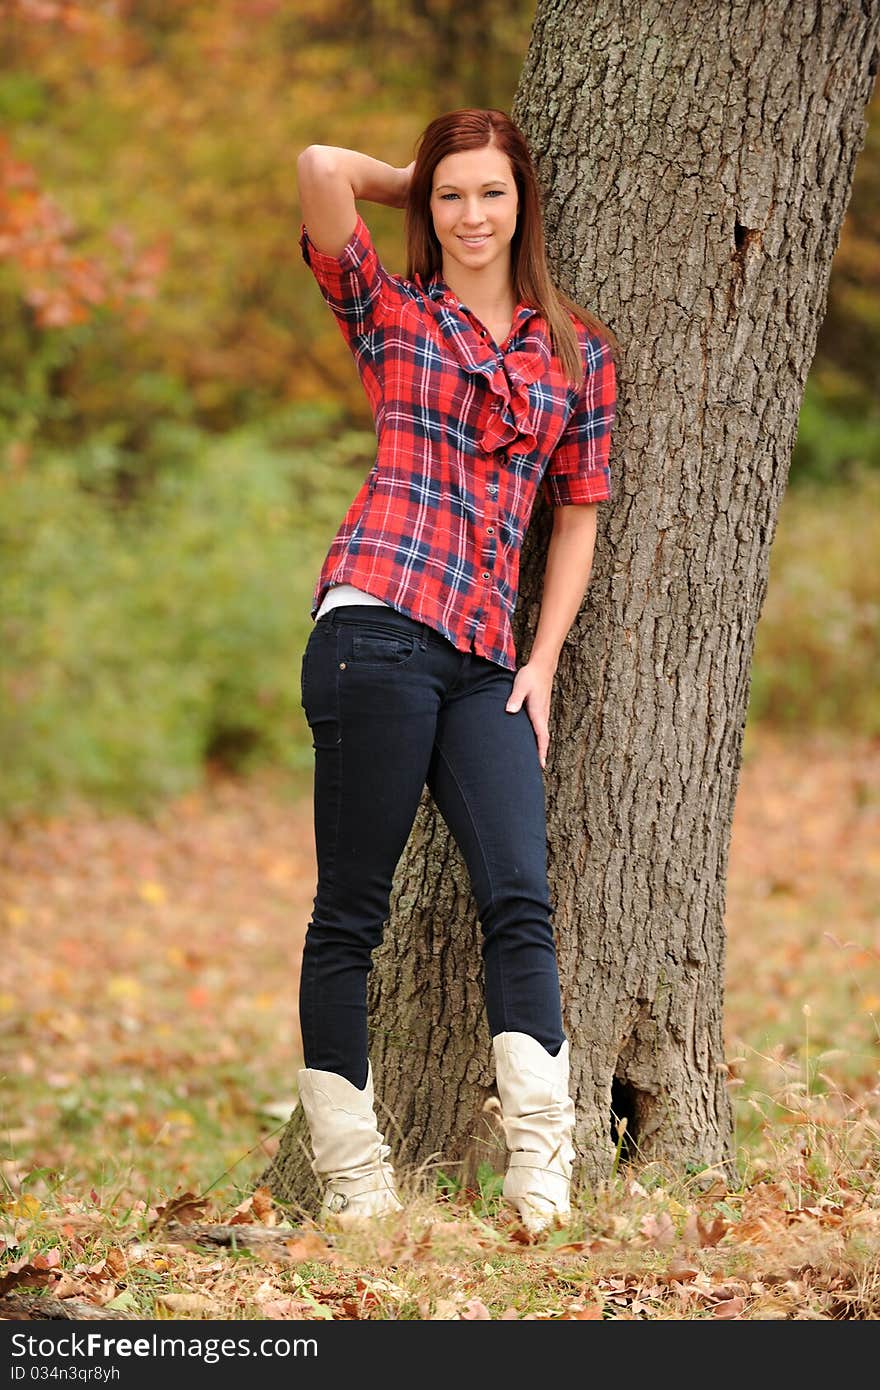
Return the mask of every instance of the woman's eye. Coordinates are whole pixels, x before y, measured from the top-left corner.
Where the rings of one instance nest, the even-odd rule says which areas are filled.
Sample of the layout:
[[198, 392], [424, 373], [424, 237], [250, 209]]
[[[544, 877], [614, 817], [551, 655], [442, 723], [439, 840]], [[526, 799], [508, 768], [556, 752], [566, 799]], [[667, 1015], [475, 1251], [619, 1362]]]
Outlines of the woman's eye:
[[[504, 190], [496, 189], [487, 191], [487, 196], [504, 196]], [[458, 194], [454, 193], [448, 193], [446, 194], [440, 195], [441, 200], [446, 200], [458, 197]]]

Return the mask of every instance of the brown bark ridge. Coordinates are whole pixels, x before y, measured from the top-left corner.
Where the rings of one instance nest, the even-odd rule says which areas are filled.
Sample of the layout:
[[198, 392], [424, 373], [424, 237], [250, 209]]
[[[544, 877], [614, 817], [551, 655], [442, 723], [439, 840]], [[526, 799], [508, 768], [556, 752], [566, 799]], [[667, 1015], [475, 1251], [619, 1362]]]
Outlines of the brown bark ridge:
[[[626, 1117], [625, 1157], [657, 1164], [672, 1177], [737, 1176], [722, 1028], [726, 875], [756, 632], [806, 377], [811, 363], [878, 62], [880, 0], [719, 3], [715, 0], [626, 0], [613, 6], [540, 0], [512, 113], [530, 140], [544, 194], [548, 247], [560, 285], [608, 323], [620, 340], [619, 404], [612, 449], [613, 498], [601, 507], [590, 591], [565, 642], [555, 682], [546, 780], [549, 863], [566, 1027], [570, 1039], [581, 1189], [607, 1179], [614, 1160], [617, 1118]], [[470, 1186], [483, 1160], [500, 1170], [504, 1156], [483, 1106], [493, 1093], [490, 1044], [483, 1007], [478, 927], [463, 860], [426, 791], [394, 884], [388, 928], [370, 979], [371, 1049], [379, 1111], [399, 1166], [433, 1181], [438, 1167]], [[523, 551], [516, 635], [521, 663], [537, 622], [550, 516], [539, 498]], [[280, 1199], [313, 1200], [298, 1110], [263, 1181]]]

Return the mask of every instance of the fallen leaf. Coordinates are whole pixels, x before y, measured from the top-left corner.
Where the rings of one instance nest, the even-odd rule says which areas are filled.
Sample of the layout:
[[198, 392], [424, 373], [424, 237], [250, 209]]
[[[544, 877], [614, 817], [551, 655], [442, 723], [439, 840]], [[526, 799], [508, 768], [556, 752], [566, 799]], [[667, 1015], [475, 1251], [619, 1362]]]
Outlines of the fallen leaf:
[[308, 1232], [304, 1235], [296, 1239], [284, 1242], [284, 1246], [287, 1257], [294, 1263], [317, 1259], [327, 1259], [329, 1252], [326, 1242], [314, 1232]]
[[430, 1316], [430, 1320], [458, 1320], [459, 1314], [459, 1307], [452, 1299], [440, 1299], [436, 1300], [434, 1311]]
[[662, 1211], [657, 1214], [650, 1213], [643, 1218], [640, 1227], [642, 1233], [646, 1240], [660, 1246], [670, 1246], [675, 1240], [675, 1227], [668, 1212]]
[[191, 1192], [187, 1192], [158, 1207], [155, 1221], [151, 1224], [151, 1228], [173, 1220], [181, 1224], [190, 1224], [204, 1216], [209, 1206], [208, 1199], [198, 1197]]
[[16, 1217], [35, 1218], [40, 1212], [42, 1205], [40, 1199], [31, 1194], [23, 1194], [10, 1203], [5, 1209], [7, 1214]]
[[87, 1287], [81, 1282], [63, 1271], [60, 1276], [52, 1285], [51, 1291], [54, 1298], [61, 1299], [77, 1296], [88, 1296]]
[[44, 1266], [38, 1267], [36, 1263], [27, 1262], [11, 1268], [10, 1272], [0, 1277], [0, 1295], [4, 1294], [13, 1288], [36, 1287], [43, 1287], [52, 1281], [53, 1277], [51, 1270]]
[[306, 1312], [311, 1311], [309, 1304], [304, 1301], [293, 1298], [276, 1298], [262, 1303], [261, 1310], [265, 1318], [280, 1320], [300, 1320]]
[[221, 1316], [220, 1306], [213, 1300], [203, 1295], [195, 1293], [170, 1293], [158, 1295], [157, 1303], [169, 1311], [182, 1314], [203, 1313], [214, 1313]]
[[122, 1001], [140, 999], [142, 992], [142, 986], [139, 980], [131, 976], [116, 976], [109, 979], [105, 986], [105, 992], [110, 999]]
[[53, 1269], [60, 1268], [61, 1262], [61, 1251], [57, 1248], [52, 1248], [44, 1254], [39, 1254], [35, 1256], [32, 1262], [35, 1267], [40, 1268]]
[[467, 1301], [463, 1306], [460, 1314], [461, 1320], [491, 1320], [491, 1314], [485, 1304], [476, 1297]]
[[123, 1311], [127, 1311], [134, 1310], [137, 1306], [137, 1301], [133, 1294], [129, 1289], [122, 1292], [102, 1305], [112, 1310]]
[[260, 1186], [254, 1190], [252, 1197], [254, 1213], [258, 1221], [267, 1226], [275, 1226], [277, 1219], [277, 1213], [272, 1196], [268, 1187]]
[[744, 1299], [737, 1297], [720, 1302], [713, 1307], [712, 1312], [714, 1317], [721, 1318], [739, 1318], [744, 1308]]
[[730, 1224], [719, 1216], [714, 1217], [711, 1222], [707, 1222], [699, 1215], [690, 1215], [686, 1221], [683, 1234], [686, 1243], [704, 1248], [716, 1246], [728, 1231]]

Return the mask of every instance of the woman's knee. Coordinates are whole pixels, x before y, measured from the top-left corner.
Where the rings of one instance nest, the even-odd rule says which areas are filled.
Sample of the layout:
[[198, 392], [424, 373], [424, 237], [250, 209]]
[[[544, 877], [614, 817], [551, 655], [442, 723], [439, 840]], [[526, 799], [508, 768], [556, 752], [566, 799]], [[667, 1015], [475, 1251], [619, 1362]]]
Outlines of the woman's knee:
[[372, 954], [382, 942], [384, 931], [384, 921], [371, 917], [359, 919], [351, 918], [344, 921], [331, 923], [313, 919], [308, 926], [303, 949], [304, 955], [336, 956], [343, 960], [357, 960], [369, 964]]

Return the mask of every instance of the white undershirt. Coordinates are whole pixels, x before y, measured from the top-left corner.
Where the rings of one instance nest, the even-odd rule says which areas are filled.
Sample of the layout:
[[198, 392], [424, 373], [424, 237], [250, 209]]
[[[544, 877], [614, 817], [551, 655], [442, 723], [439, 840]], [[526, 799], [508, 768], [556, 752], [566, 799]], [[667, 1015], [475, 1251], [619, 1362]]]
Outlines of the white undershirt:
[[348, 583], [339, 583], [331, 586], [326, 592], [319, 608], [315, 616], [315, 622], [328, 610], [341, 604], [357, 604], [392, 607], [384, 601]]

